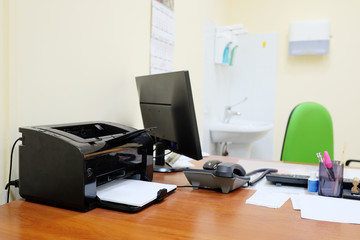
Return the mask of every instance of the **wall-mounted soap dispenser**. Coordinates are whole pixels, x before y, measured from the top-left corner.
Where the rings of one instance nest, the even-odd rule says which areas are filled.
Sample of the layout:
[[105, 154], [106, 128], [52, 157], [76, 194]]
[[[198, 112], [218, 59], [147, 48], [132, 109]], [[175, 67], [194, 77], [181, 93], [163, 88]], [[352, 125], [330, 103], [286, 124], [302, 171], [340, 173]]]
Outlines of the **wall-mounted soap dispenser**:
[[220, 64], [226, 65], [230, 65], [230, 67], [233, 63], [233, 61], [234, 53], [238, 45], [237, 40], [238, 36], [242, 34], [246, 34], [248, 32], [247, 29], [244, 29], [242, 24], [238, 24], [236, 25], [218, 27], [216, 28], [215, 41], [215, 63]]

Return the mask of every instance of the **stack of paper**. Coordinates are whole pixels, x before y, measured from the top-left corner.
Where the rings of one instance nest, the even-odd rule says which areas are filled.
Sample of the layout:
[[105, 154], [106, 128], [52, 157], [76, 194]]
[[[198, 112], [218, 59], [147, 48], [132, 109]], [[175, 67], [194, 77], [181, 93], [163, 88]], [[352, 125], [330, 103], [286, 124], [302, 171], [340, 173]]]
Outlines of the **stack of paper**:
[[258, 191], [246, 201], [247, 204], [251, 204], [273, 208], [279, 208], [287, 201], [289, 197], [291, 198], [294, 210], [301, 210], [301, 218], [324, 221], [344, 223], [349, 223], [360, 224], [360, 201], [340, 198], [336, 198], [305, 194], [293, 194], [264, 190], [258, 190]]
[[126, 179], [118, 179], [106, 184], [97, 187], [97, 195], [100, 200], [110, 202], [129, 205], [134, 206], [141, 207], [157, 199], [157, 195], [160, 189], [167, 189], [168, 193], [176, 189], [176, 185], [164, 184], [152, 182], [136, 180]]

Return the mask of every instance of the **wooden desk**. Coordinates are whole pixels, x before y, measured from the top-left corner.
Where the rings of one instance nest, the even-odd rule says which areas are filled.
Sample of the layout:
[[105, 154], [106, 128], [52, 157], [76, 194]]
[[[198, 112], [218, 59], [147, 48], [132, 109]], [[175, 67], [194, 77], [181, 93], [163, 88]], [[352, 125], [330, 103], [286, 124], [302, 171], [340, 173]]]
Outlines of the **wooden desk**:
[[[107, 239], [194, 239], [198, 240], [205, 239], [321, 239], [357, 239], [360, 234], [360, 226], [353, 224], [342, 224], [301, 219], [300, 212], [292, 209], [291, 200], [287, 201], [280, 209], [275, 209], [245, 204], [246, 200], [255, 192], [251, 190], [241, 189], [227, 194], [206, 190], [196, 190], [189, 188], [178, 188], [175, 193], [168, 197], [162, 202], [135, 214], [131, 214], [102, 209], [97, 209], [84, 213], [47, 206], [19, 200], [0, 206], [0, 239]], [[158, 174], [155, 177], [154, 181], [183, 185], [189, 184], [182, 173]], [[199, 165], [205, 161], [200, 161]]]

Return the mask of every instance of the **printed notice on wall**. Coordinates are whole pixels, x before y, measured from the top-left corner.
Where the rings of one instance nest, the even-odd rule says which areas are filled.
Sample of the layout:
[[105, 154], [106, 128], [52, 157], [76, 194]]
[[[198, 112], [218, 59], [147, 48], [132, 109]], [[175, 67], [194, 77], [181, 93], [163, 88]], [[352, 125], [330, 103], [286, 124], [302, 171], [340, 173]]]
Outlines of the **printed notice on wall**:
[[173, 56], [175, 37], [175, 31], [174, 8], [174, 0], [152, 0], [152, 27], [151, 31], [150, 54], [150, 60], [151, 74], [169, 72], [173, 70]]

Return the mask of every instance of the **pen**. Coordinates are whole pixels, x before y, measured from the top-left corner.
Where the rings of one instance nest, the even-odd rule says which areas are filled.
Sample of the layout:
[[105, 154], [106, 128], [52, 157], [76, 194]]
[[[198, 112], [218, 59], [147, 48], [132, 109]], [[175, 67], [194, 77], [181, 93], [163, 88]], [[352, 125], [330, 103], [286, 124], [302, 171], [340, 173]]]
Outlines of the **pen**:
[[324, 160], [322, 155], [321, 152], [320, 152], [316, 153], [316, 154], [319, 161], [319, 163], [323, 163]]

